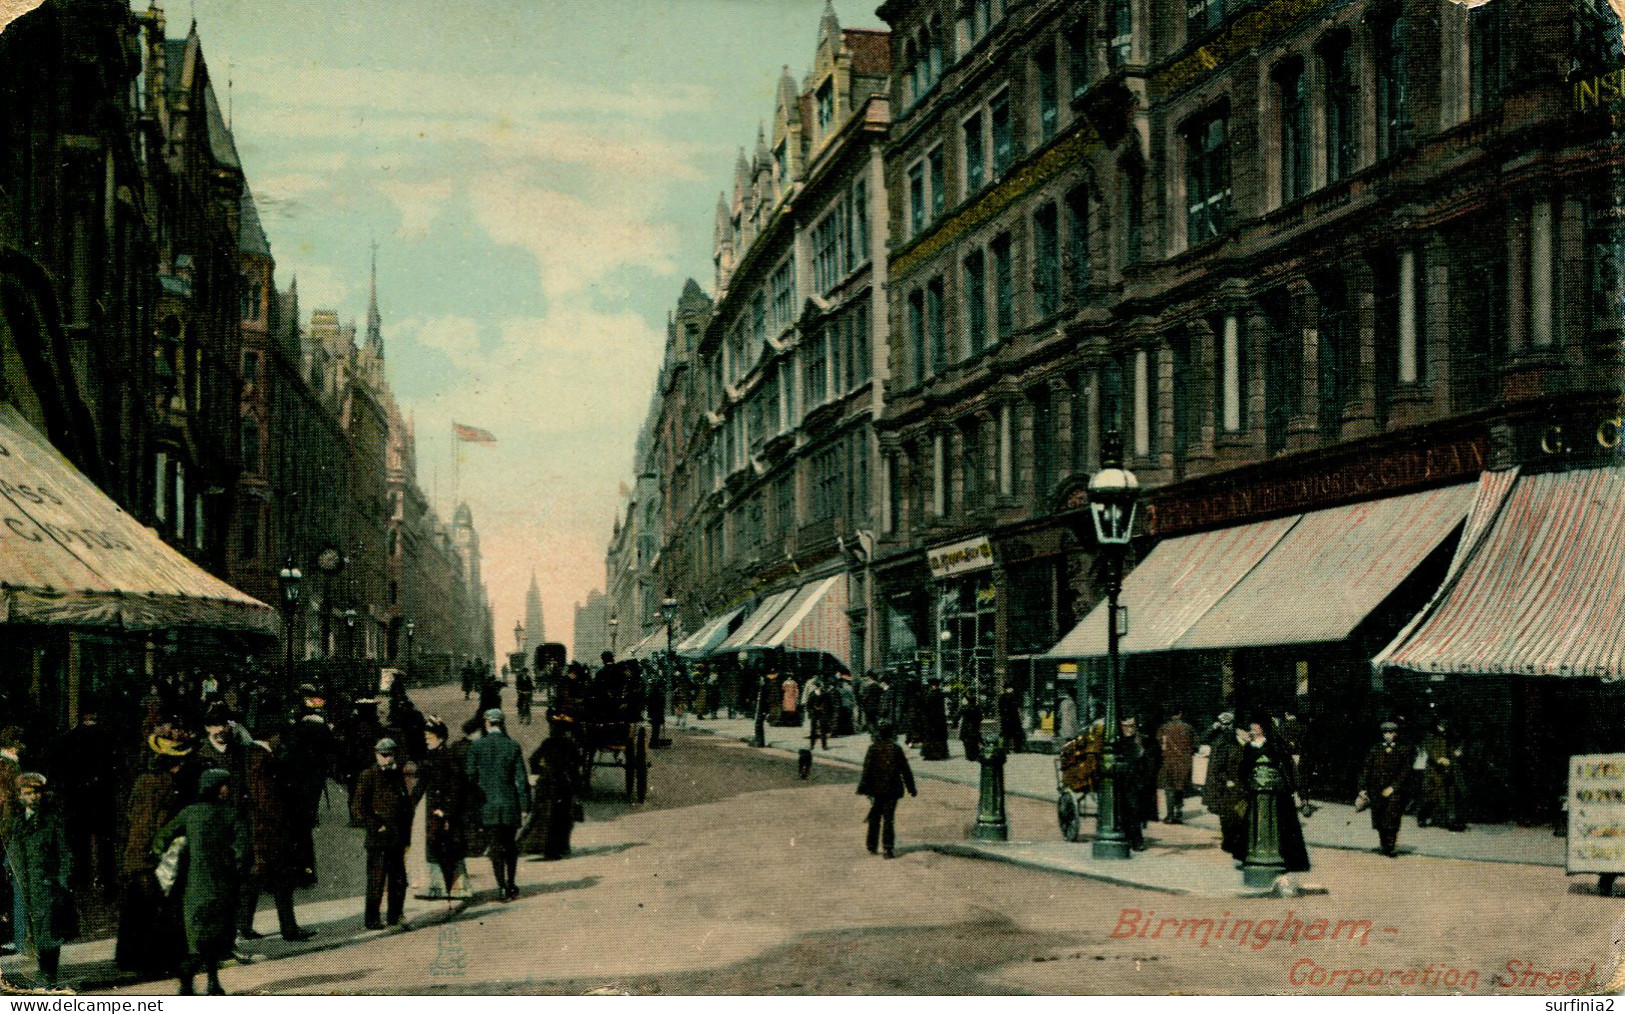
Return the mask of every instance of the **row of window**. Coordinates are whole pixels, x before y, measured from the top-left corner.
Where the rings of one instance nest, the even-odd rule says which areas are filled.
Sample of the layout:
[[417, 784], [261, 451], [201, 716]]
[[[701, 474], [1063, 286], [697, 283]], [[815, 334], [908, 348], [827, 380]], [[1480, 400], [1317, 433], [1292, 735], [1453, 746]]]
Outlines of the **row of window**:
[[835, 287], [848, 275], [868, 261], [870, 256], [869, 206], [866, 180], [860, 179], [855, 182], [849, 195], [839, 200], [811, 230], [814, 290], [825, 294]]
[[[846, 518], [849, 528], [866, 524], [869, 511], [869, 488], [870, 434], [865, 428], [844, 437], [788, 469], [735, 506], [722, 521], [707, 528], [700, 552], [702, 569], [709, 569], [766, 545], [783, 542], [801, 525]], [[796, 487], [799, 472], [805, 479], [806, 504], [798, 515]]]

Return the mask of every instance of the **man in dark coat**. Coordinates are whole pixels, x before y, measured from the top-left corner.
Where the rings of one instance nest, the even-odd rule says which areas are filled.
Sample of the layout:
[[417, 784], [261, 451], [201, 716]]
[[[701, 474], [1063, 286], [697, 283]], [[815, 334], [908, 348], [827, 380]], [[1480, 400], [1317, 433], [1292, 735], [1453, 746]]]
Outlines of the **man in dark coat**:
[[521, 848], [528, 854], [538, 854], [548, 862], [568, 857], [577, 804], [577, 797], [582, 761], [572, 737], [570, 723], [560, 721], [552, 724], [547, 737], [529, 759], [530, 771], [537, 775], [530, 821], [521, 841]]
[[867, 749], [856, 793], [870, 798], [871, 805], [867, 816], [867, 849], [874, 855], [883, 843], [885, 858], [895, 858], [895, 810], [904, 790], [911, 796], [917, 796], [914, 780], [905, 753], [895, 741], [895, 727], [885, 721], [878, 728], [878, 739]]
[[277, 735], [270, 743], [256, 742], [245, 748], [248, 790], [247, 812], [251, 838], [251, 863], [244, 882], [239, 913], [238, 936], [251, 940], [264, 936], [254, 929], [253, 924], [262, 890], [273, 894], [280, 932], [286, 942], [309, 940], [316, 933], [299, 928], [292, 896], [302, 870], [299, 840], [301, 822], [294, 817], [293, 793], [277, 755]]
[[1246, 733], [1235, 728], [1233, 712], [1223, 712], [1209, 735], [1210, 754], [1203, 794], [1204, 807], [1219, 818], [1221, 829], [1221, 847], [1239, 861], [1246, 856], [1246, 816], [1247, 796], [1243, 789], [1241, 766], [1242, 758], [1242, 743], [1246, 741]]
[[1193, 728], [1184, 721], [1182, 709], [1175, 708], [1169, 718], [1157, 730], [1161, 761], [1157, 782], [1164, 795], [1165, 805], [1165, 822], [1171, 824], [1183, 823], [1183, 803], [1190, 786], [1195, 745]]
[[466, 762], [468, 775], [478, 786], [483, 798], [481, 818], [489, 844], [489, 852], [501, 899], [510, 901], [518, 897], [516, 878], [518, 850], [517, 835], [528, 807], [529, 787], [522, 749], [505, 731], [503, 712], [492, 708], [484, 714], [485, 735], [470, 748]]
[[934, 678], [929, 681], [921, 700], [922, 717], [921, 732], [921, 760], [948, 760], [948, 727], [945, 702], [939, 679]]
[[[375, 744], [376, 763], [359, 776], [353, 807], [353, 815], [366, 832], [367, 874], [365, 928], [374, 929], [400, 925], [406, 889], [405, 852], [410, 840], [413, 804], [403, 771], [396, 763], [397, 743], [385, 737]], [[379, 913], [387, 885], [387, 917], [381, 923]]]
[[82, 881], [103, 890], [112, 890], [116, 885], [115, 832], [117, 823], [116, 780], [122, 763], [110, 729], [99, 723], [98, 708], [87, 704], [81, 711], [79, 725], [62, 737], [53, 753], [53, 791], [61, 801], [63, 818], [73, 852], [75, 873]]
[[282, 736], [279, 752], [284, 763], [282, 772], [289, 786], [289, 809], [290, 831], [297, 849], [297, 886], [312, 886], [317, 880], [313, 832], [320, 819], [320, 808], [338, 756], [336, 735], [326, 716], [326, 699], [314, 684], [303, 684], [300, 689], [303, 706]]
[[959, 738], [963, 748], [965, 759], [975, 761], [980, 757], [982, 746], [982, 728], [983, 714], [973, 697], [966, 697], [962, 702], [959, 718]]
[[1421, 749], [1425, 759], [1422, 806], [1418, 816], [1419, 827], [1433, 824], [1454, 832], [1466, 831], [1465, 806], [1465, 782], [1462, 769], [1464, 746], [1454, 734], [1447, 719], [1441, 716], [1435, 723], [1435, 729], [1424, 737]]
[[184, 936], [177, 900], [164, 895], [154, 875], [160, 857], [151, 850], [154, 837], [195, 797], [195, 770], [189, 761], [194, 748], [189, 732], [161, 723], [147, 735], [144, 769], [131, 788], [127, 816], [128, 830], [121, 868], [122, 888], [115, 958], [117, 968], [148, 978], [165, 977], [176, 972], [185, 953]]
[[180, 977], [180, 994], [193, 994], [195, 976], [201, 966], [207, 973], [207, 991], [212, 995], [224, 994], [218, 976], [219, 964], [231, 954], [236, 928], [237, 894], [248, 858], [249, 835], [234, 803], [229, 800], [232, 781], [230, 772], [212, 767], [200, 776], [197, 801], [188, 806], [157, 833], [152, 842], [153, 851], [161, 855], [178, 837], [185, 836], [182, 908], [188, 951]]
[[1141, 851], [1146, 849], [1143, 832], [1150, 815], [1146, 813], [1147, 785], [1153, 785], [1151, 798], [1155, 799], [1153, 776], [1155, 761], [1146, 737], [1138, 731], [1137, 717], [1129, 716], [1120, 720], [1119, 727], [1120, 733], [1117, 745], [1115, 799], [1121, 828], [1132, 850]]
[[1412, 769], [1412, 754], [1398, 745], [1398, 723], [1386, 721], [1381, 724], [1382, 740], [1368, 752], [1363, 768], [1356, 808], [1370, 807], [1372, 827], [1378, 832], [1381, 853], [1391, 858], [1397, 856], [1397, 839], [1406, 803], [1406, 788]]
[[69, 892], [72, 858], [63, 820], [43, 802], [45, 778], [32, 772], [22, 774], [16, 781], [17, 800], [0, 831], [19, 916], [16, 933], [18, 949], [34, 953], [46, 987], [55, 987], [63, 939], [60, 930], [65, 914], [71, 914], [74, 902]]
[[1005, 686], [1000, 694], [998, 701], [998, 711], [1000, 731], [1006, 750], [1010, 753], [1022, 753], [1025, 745], [1025, 730], [1020, 709], [1020, 703], [1013, 687]]

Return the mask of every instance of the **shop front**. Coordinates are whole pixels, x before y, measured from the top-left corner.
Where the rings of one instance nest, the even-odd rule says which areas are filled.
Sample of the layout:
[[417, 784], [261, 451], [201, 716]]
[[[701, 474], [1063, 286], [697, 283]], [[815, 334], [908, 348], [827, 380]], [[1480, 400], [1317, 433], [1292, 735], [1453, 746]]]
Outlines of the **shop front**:
[[65, 461], [14, 409], [0, 404], [0, 707], [10, 724], [28, 722], [50, 729], [72, 725], [85, 702], [96, 696], [107, 711], [141, 700], [155, 683], [171, 698], [196, 700], [206, 682], [236, 681], [252, 688], [261, 684], [274, 661], [278, 618], [273, 610], [200, 569], [130, 516]]
[[969, 696], [981, 703], [985, 711], [996, 696], [1000, 674], [996, 667], [999, 600], [999, 590], [992, 541], [984, 536], [927, 550], [926, 556], [932, 579], [933, 629], [937, 644], [934, 667], [925, 674], [939, 679], [953, 702]]

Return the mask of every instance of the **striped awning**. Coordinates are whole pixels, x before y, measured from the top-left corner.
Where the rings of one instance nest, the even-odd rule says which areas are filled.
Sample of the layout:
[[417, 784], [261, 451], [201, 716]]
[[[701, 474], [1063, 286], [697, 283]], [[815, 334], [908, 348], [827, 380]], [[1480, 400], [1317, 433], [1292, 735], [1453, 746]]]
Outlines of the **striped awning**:
[[[1125, 579], [1120, 600], [1128, 609], [1128, 633], [1119, 644], [1125, 654], [1341, 641], [1462, 524], [1473, 501], [1475, 486], [1466, 484], [1170, 539], [1157, 547]], [[1071, 658], [1095, 657], [1107, 654], [1106, 608], [1103, 602], [1050, 651], [1048, 657]]]
[[719, 652], [726, 652], [740, 650], [752, 643], [753, 639], [775, 618], [796, 594], [797, 589], [788, 589], [773, 594], [761, 602], [730, 636], [715, 649]]
[[743, 611], [740, 607], [726, 612], [709, 620], [698, 630], [690, 636], [679, 641], [677, 648], [678, 654], [690, 657], [703, 657], [711, 652], [727, 636], [731, 622]]
[[631, 659], [646, 659], [658, 654], [663, 654], [668, 646], [666, 628], [662, 626], [657, 628], [646, 636], [625, 653], [624, 657]]
[[1625, 538], [1625, 469], [1616, 466], [1545, 474], [1484, 476], [1471, 527], [1477, 538], [1464, 539], [1448, 578], [1420, 617], [1373, 660], [1374, 667], [1433, 674], [1587, 677], [1613, 681], [1625, 676]]
[[148, 629], [173, 627], [234, 630], [274, 635], [279, 628], [277, 612], [198, 567], [121, 508], [77, 470], [11, 406], [0, 404], [0, 628], [9, 623]]
[[781, 610], [779, 615], [745, 646], [752, 648], [779, 648], [828, 653], [845, 666], [850, 652], [850, 623], [847, 611], [846, 574], [837, 574], [802, 586]]

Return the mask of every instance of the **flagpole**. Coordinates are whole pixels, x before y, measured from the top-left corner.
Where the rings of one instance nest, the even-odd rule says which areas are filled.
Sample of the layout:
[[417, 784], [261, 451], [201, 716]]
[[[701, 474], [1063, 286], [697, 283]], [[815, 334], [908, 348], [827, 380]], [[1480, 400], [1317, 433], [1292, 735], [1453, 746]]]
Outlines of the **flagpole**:
[[456, 430], [456, 425], [454, 421], [453, 430], [452, 449], [453, 453], [452, 490], [452, 501], [450, 507], [450, 515], [454, 516], [457, 508], [459, 491], [461, 442]]

